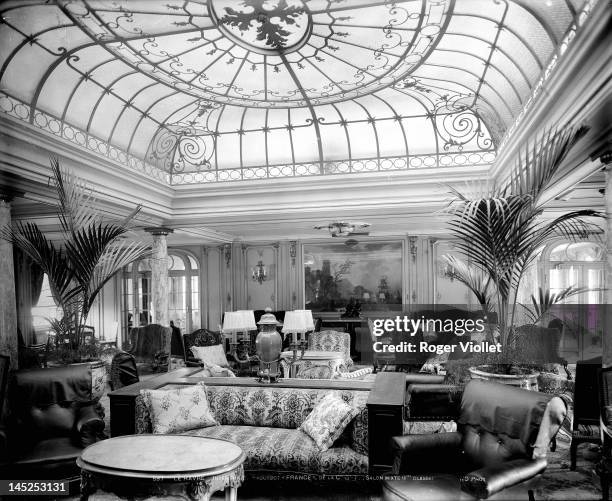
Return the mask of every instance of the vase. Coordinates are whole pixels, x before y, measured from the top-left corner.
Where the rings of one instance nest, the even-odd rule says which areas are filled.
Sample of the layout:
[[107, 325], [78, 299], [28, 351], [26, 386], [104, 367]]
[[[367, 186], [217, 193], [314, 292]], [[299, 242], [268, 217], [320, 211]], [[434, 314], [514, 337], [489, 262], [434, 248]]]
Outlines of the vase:
[[259, 323], [261, 330], [258, 334], [255, 342], [256, 350], [260, 363], [260, 372], [265, 375], [266, 379], [269, 378], [276, 379], [279, 375], [279, 361], [282, 348], [282, 338], [276, 329], [277, 325], [276, 318], [270, 313], [265, 313]]
[[491, 371], [491, 366], [485, 365], [474, 367], [470, 367], [469, 371], [471, 379], [478, 379], [496, 382], [532, 391], [538, 391], [538, 378], [539, 372], [535, 372], [528, 374], [499, 374]]

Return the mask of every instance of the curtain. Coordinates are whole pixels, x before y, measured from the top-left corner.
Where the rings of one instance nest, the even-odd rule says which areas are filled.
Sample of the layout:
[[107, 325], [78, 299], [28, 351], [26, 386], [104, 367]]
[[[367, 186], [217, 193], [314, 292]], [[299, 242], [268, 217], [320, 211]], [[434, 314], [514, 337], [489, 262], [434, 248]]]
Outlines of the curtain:
[[44, 274], [41, 268], [22, 252], [18, 248], [14, 247], [15, 284], [16, 294], [17, 316], [18, 327], [22, 334], [26, 345], [33, 344], [36, 342], [34, 329], [32, 321], [32, 307], [37, 305], [41, 293]]

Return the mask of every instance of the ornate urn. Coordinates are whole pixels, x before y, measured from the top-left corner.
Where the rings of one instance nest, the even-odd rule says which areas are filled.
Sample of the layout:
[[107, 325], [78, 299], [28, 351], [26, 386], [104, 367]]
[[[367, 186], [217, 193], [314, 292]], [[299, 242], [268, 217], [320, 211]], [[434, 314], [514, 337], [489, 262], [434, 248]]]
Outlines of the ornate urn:
[[282, 350], [282, 338], [275, 328], [279, 325], [275, 316], [266, 309], [267, 313], [263, 315], [258, 323], [260, 330], [256, 338], [256, 351], [260, 361], [259, 375], [261, 380], [265, 382], [275, 382], [278, 378], [280, 374], [279, 367], [280, 354]]

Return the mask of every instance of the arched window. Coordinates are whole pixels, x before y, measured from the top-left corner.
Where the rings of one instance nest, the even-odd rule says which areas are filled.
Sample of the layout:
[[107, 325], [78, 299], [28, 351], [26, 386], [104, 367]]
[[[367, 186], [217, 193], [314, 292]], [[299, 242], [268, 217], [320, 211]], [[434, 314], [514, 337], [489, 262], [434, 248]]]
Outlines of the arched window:
[[201, 327], [199, 275], [199, 268], [197, 260], [187, 253], [174, 253], [169, 255], [169, 319], [184, 332], [191, 332]]
[[558, 292], [570, 286], [586, 288], [588, 292], [568, 298], [567, 303], [572, 304], [604, 304], [603, 290], [604, 286], [604, 250], [600, 244], [593, 242], [581, 242], [569, 243], [568, 242], [552, 244], [549, 249], [548, 266], [548, 284], [552, 293]]
[[[169, 318], [183, 332], [191, 332], [201, 327], [200, 290], [200, 272], [198, 260], [186, 251], [172, 250], [168, 257], [168, 275], [169, 286], [168, 290]], [[131, 327], [146, 325], [152, 321], [151, 270], [149, 260], [144, 259], [130, 265], [124, 269], [122, 281], [123, 291], [122, 317], [124, 321], [124, 332], [126, 336]]]
[[560, 355], [569, 361], [592, 358], [602, 354], [602, 345], [603, 319], [601, 304], [605, 304], [604, 291], [604, 248], [600, 243], [587, 241], [570, 243], [557, 241], [549, 245], [544, 253], [544, 262], [545, 282], [552, 293], [557, 293], [570, 286], [588, 289], [583, 293], [573, 296], [562, 302], [569, 305], [558, 312], [563, 318], [565, 326], [559, 349]]

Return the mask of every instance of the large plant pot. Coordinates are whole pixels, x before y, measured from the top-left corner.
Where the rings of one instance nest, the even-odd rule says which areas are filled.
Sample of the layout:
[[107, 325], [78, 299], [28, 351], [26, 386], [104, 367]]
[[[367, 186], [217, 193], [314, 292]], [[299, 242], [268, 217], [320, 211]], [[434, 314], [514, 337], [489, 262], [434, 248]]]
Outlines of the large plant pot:
[[92, 396], [93, 400], [97, 401], [103, 396], [105, 389], [107, 381], [107, 376], [106, 367], [105, 363], [101, 359], [96, 361], [88, 362], [91, 368], [92, 382]]
[[538, 378], [539, 372], [535, 372], [530, 374], [499, 374], [494, 372], [490, 372], [492, 366], [482, 365], [475, 367], [470, 367], [469, 371], [471, 379], [480, 379], [518, 387], [524, 389], [532, 391], [538, 391]]

